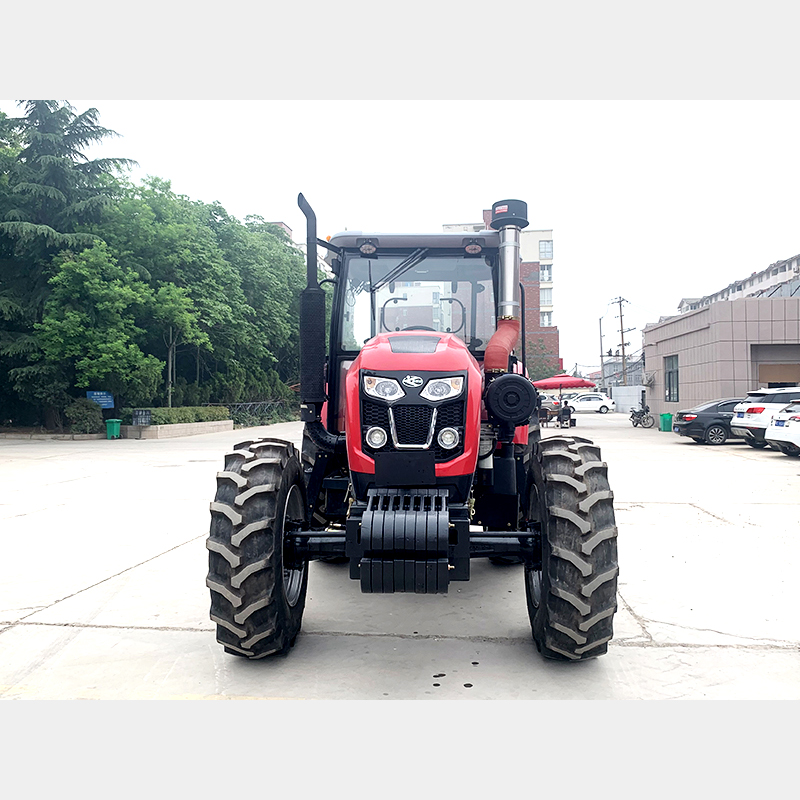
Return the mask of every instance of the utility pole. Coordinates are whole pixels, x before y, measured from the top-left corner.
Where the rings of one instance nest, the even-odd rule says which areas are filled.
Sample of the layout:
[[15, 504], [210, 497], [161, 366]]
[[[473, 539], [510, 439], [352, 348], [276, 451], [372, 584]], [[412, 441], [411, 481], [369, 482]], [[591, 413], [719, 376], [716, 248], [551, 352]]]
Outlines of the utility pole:
[[603, 350], [602, 318], [602, 316], [599, 320], [600, 338], [600, 354], [601, 376], [601, 380], [600, 382], [601, 388], [605, 388], [605, 375], [604, 371]]
[[623, 317], [622, 304], [630, 302], [625, 299], [620, 297], [613, 301], [612, 302], [618, 303], [620, 312], [619, 316], [620, 322], [621, 349], [623, 381], [623, 385], [627, 386], [627, 373], [625, 349], [625, 344], [624, 340], [626, 331], [623, 324]]

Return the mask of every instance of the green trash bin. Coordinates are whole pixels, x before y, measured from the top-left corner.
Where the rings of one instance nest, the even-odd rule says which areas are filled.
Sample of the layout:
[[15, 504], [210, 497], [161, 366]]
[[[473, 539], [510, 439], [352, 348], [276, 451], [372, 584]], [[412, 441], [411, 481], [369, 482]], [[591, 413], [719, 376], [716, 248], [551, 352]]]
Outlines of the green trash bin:
[[121, 438], [120, 427], [121, 423], [121, 419], [108, 419], [106, 422], [107, 439], [117, 439]]
[[660, 431], [665, 432], [672, 432], [672, 423], [673, 415], [669, 413], [662, 413], [660, 416]]

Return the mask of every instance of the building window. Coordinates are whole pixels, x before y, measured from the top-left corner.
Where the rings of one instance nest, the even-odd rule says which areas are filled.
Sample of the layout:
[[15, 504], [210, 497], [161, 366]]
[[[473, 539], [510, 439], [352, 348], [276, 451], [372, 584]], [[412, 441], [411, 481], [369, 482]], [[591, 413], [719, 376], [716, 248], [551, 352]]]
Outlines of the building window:
[[540, 266], [540, 282], [552, 282], [552, 266]]
[[540, 260], [552, 260], [553, 256], [553, 240], [539, 240], [539, 256]]
[[665, 402], [679, 402], [678, 358], [677, 354], [675, 356], [664, 357], [665, 383]]
[[549, 306], [553, 304], [552, 293], [552, 288], [545, 288], [540, 290], [540, 306]]
[[552, 312], [540, 312], [540, 327], [552, 327]]

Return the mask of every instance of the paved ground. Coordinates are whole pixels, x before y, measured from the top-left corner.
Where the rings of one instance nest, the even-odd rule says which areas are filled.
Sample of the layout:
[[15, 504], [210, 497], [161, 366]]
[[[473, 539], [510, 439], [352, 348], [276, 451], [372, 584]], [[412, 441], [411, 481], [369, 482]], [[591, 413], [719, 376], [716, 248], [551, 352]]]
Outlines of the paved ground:
[[800, 560], [800, 460], [736, 443], [719, 447], [700, 446], [669, 433], [631, 428], [625, 414], [580, 415], [574, 432], [600, 443], [616, 499], [620, 557], [619, 610], [615, 618], [615, 637], [606, 656], [581, 664], [546, 663], [534, 650], [526, 612], [521, 567], [498, 567], [474, 561], [472, 581], [452, 584], [448, 596], [363, 595], [342, 566], [312, 563], [304, 628], [289, 656], [252, 663], [224, 654], [214, 637], [206, 586], [208, 509], [224, 454], [237, 441], [266, 434], [299, 442], [299, 423], [169, 440], [0, 441], [0, 543], [0, 698], [73, 699], [277, 698], [334, 699], [651, 699], [655, 698], [800, 699], [800, 624], [796, 604], [796, 565]]

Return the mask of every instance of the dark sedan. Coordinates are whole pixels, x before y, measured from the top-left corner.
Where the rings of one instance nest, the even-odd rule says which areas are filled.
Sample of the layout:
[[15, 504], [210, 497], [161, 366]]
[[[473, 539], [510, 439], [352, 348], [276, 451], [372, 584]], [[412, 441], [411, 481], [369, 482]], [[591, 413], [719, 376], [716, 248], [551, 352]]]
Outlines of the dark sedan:
[[726, 442], [731, 435], [730, 422], [734, 415], [733, 409], [736, 404], [742, 402], [741, 399], [731, 398], [711, 401], [697, 406], [693, 409], [678, 411], [673, 418], [673, 431], [679, 435], [689, 437], [698, 443], [706, 443], [714, 445], [720, 445]]

